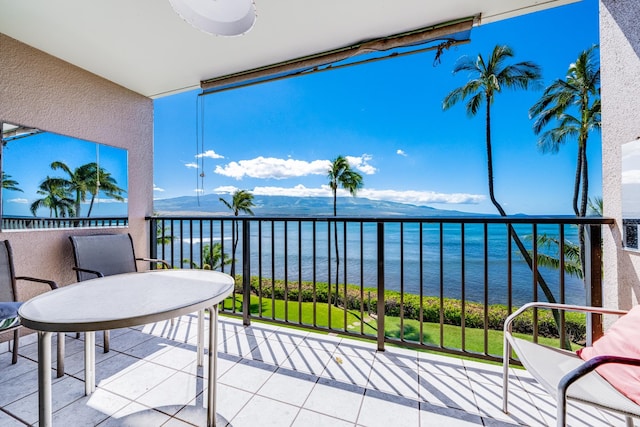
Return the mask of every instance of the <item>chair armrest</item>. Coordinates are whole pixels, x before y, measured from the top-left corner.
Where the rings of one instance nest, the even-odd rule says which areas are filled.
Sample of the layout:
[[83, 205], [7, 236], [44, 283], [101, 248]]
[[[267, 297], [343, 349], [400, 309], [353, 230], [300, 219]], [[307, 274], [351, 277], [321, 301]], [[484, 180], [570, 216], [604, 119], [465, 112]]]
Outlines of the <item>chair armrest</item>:
[[171, 268], [168, 262], [164, 260], [160, 259], [144, 258], [136, 258], [136, 261], [144, 261], [152, 263], [160, 263], [164, 265], [164, 268], [168, 269], [172, 269]]
[[628, 365], [640, 366], [640, 359], [631, 358], [611, 355], [600, 355], [586, 361], [581, 365], [564, 375], [559, 382], [557, 388], [558, 396], [566, 396], [566, 391], [570, 385], [585, 375], [591, 372], [599, 366], [610, 363], [616, 363]]
[[104, 276], [101, 272], [93, 270], [86, 269], [78, 267], [73, 267], [72, 266], [73, 270], [87, 273], [96, 275], [98, 277], [104, 277]]
[[504, 334], [510, 334], [512, 329], [512, 324], [516, 317], [531, 308], [542, 308], [562, 310], [602, 314], [608, 314], [623, 315], [627, 313], [627, 310], [610, 309], [602, 307], [572, 305], [555, 303], [541, 302], [532, 302], [524, 305], [506, 318], [504, 325]]
[[49, 285], [52, 290], [58, 288], [58, 285], [54, 281], [25, 276], [16, 276], [15, 279], [18, 280], [24, 280], [33, 282], [44, 283]]

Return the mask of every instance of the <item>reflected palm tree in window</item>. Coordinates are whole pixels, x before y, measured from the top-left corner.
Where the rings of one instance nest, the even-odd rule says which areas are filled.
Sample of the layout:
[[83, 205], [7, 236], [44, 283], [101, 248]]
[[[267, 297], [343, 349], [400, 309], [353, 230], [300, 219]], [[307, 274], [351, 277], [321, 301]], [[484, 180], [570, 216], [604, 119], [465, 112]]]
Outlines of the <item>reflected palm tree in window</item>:
[[74, 200], [69, 195], [67, 188], [65, 186], [65, 179], [47, 176], [45, 180], [41, 182], [36, 193], [45, 197], [36, 200], [30, 205], [30, 210], [33, 215], [37, 217], [37, 210], [41, 208], [48, 208], [50, 216], [57, 218], [75, 217]]

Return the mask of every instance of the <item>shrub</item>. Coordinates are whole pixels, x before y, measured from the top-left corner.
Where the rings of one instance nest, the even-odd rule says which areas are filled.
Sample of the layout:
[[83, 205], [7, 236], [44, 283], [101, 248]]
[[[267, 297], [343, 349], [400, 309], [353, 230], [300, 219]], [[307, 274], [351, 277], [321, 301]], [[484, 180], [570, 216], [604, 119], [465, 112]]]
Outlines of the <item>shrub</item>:
[[[291, 281], [277, 280], [263, 278], [260, 285], [257, 277], [253, 276], [250, 281], [251, 293], [265, 298], [286, 299], [290, 301], [313, 302], [321, 303], [335, 302], [336, 298], [339, 305], [351, 310], [362, 310], [366, 312], [377, 312], [377, 290], [373, 288], [362, 288], [354, 285], [347, 285], [345, 294], [344, 285], [340, 285], [337, 297], [334, 287], [329, 288], [326, 282], [300, 282]], [[420, 302], [420, 295], [408, 294], [401, 295], [398, 291], [385, 291], [384, 307], [386, 316], [400, 317], [401, 312], [404, 318], [419, 320], [421, 315], [424, 322], [439, 323], [442, 317], [443, 324], [462, 326], [462, 302], [456, 299], [444, 298], [441, 305], [439, 297], [424, 296]], [[584, 314], [569, 312], [565, 316], [565, 328], [570, 339], [576, 343], [586, 338], [586, 326]], [[465, 328], [484, 328], [485, 320], [485, 308], [483, 304], [467, 301], [464, 305], [464, 316]], [[506, 305], [495, 304], [487, 307], [486, 315], [487, 329], [502, 330], [508, 313]], [[538, 334], [545, 337], [558, 338], [558, 330], [550, 310], [538, 310]], [[513, 324], [513, 331], [528, 334], [533, 334], [533, 311], [528, 311], [519, 316]], [[242, 277], [237, 277], [236, 282], [236, 293], [242, 293]]]

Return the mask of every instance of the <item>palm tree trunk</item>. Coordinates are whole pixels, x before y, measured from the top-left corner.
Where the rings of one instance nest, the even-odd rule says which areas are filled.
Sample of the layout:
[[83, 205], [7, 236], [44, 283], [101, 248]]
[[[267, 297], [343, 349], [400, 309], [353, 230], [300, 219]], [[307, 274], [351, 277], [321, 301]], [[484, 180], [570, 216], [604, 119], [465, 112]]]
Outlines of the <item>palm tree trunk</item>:
[[[502, 217], [507, 216], [505, 211], [496, 199], [494, 194], [493, 175], [492, 153], [491, 140], [490, 115], [490, 102], [487, 98], [486, 117], [486, 138], [487, 160], [488, 183], [490, 199]], [[508, 227], [509, 238], [513, 239], [531, 271], [534, 271], [534, 265], [531, 257], [526, 248], [517, 234], [511, 223]], [[556, 303], [554, 295], [544, 279], [538, 270], [537, 281], [541, 288], [545, 296], [550, 303]], [[559, 331], [560, 329], [560, 314], [558, 310], [552, 310], [553, 316]], [[570, 349], [570, 343], [568, 338], [565, 343], [562, 343], [564, 348]]]
[[580, 211], [578, 206], [578, 202], [580, 187], [582, 171], [582, 158], [580, 145], [579, 143], [578, 154], [576, 164], [576, 171], [574, 183], [573, 206], [574, 212], [576, 216], [580, 216]]
[[494, 184], [493, 186], [494, 179], [493, 175], [492, 154], [491, 138], [490, 121], [490, 103], [487, 99], [486, 116], [486, 140], [487, 162], [487, 166], [488, 184], [490, 199], [493, 204], [499, 212], [501, 216], [506, 216], [506, 213], [499, 203], [497, 201], [494, 194]]
[[[87, 218], [89, 218], [91, 214], [94, 203], [95, 197], [95, 195], [92, 195], [92, 196], [89, 207], [87, 215]], [[77, 214], [76, 216], [78, 216]]]
[[[588, 201], [588, 169], [586, 151], [586, 135], [584, 141], [580, 141], [579, 148], [581, 168], [582, 170], [582, 191], [580, 207], [579, 216], [586, 216], [586, 212]], [[586, 249], [584, 225], [579, 225], [579, 232], [580, 254], [581, 265], [583, 273], [583, 277], [585, 277], [585, 255]]]

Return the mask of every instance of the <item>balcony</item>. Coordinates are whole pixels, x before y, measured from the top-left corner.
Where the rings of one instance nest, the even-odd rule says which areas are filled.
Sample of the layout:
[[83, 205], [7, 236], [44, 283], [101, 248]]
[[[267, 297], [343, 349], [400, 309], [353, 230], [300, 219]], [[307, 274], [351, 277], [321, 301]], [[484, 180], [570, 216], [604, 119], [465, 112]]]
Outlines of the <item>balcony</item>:
[[[218, 394], [218, 425], [240, 426], [348, 426], [520, 425], [543, 426], [554, 424], [555, 404], [525, 371], [515, 368], [511, 389], [511, 414], [501, 412], [501, 366], [483, 362], [389, 346], [383, 351], [378, 351], [375, 344], [327, 334], [256, 322], [246, 328], [238, 318], [222, 316], [219, 323]], [[84, 396], [83, 373], [83, 341], [69, 334], [66, 339], [66, 374], [53, 382], [53, 421], [55, 425], [200, 426], [206, 422], [204, 369], [196, 367], [196, 316], [182, 316], [172, 328], [170, 322], [152, 324], [138, 328], [112, 331], [111, 351], [106, 354], [98, 350], [96, 369], [97, 392], [88, 397]], [[37, 351], [34, 335], [23, 338], [18, 364], [12, 365], [6, 342], [0, 348], [0, 426], [34, 425], [38, 417], [37, 388]], [[586, 406], [571, 404], [569, 426], [624, 426], [624, 420], [618, 416]]]
[[[418, 219], [332, 218], [150, 218], [151, 256], [167, 259], [175, 268], [201, 267], [207, 261], [205, 245], [219, 242], [222, 255], [232, 250], [233, 233], [238, 232], [236, 291], [221, 307], [219, 370], [218, 416], [221, 425], [299, 425], [498, 425], [553, 425], [555, 418], [555, 402], [514, 360], [510, 415], [501, 411], [502, 375], [500, 362], [502, 349], [500, 331], [490, 329], [490, 306], [502, 304], [507, 314], [523, 303], [523, 293], [514, 291], [520, 287], [532, 293], [527, 300], [546, 298], [539, 290], [539, 276], [544, 275], [557, 302], [597, 303], [599, 292], [600, 228], [611, 220], [599, 218], [422, 218]], [[168, 322], [112, 332], [111, 353], [97, 352], [97, 393], [84, 397], [83, 340], [67, 335], [65, 377], [53, 381], [54, 423], [72, 425], [202, 425], [206, 422], [204, 369], [195, 367], [196, 316], [182, 316], [173, 326]], [[34, 335], [23, 338], [19, 363], [11, 366], [6, 342], [0, 355], [0, 426], [29, 425], [37, 422], [37, 351]], [[584, 225], [587, 231], [588, 289], [573, 287], [566, 274], [537, 267], [537, 254], [546, 250], [536, 244], [539, 234], [558, 233], [561, 254], [566, 235], [575, 232], [575, 225]], [[625, 425], [622, 417], [584, 406], [571, 406], [569, 425]], [[561, 343], [571, 334], [564, 318], [555, 338], [548, 338], [541, 313], [534, 313], [530, 339]], [[445, 316], [445, 308], [453, 299], [457, 292], [461, 316], [456, 325]], [[514, 230], [533, 257], [532, 269], [518, 253]], [[334, 221], [338, 228], [340, 263], [336, 271], [333, 255]], [[597, 336], [600, 325], [595, 317], [585, 337]], [[435, 300], [436, 320], [428, 318], [428, 298]], [[216, 267], [230, 273], [231, 264], [222, 262]], [[281, 281], [279, 292], [268, 283]], [[473, 276], [478, 267], [480, 281]], [[386, 292], [392, 291], [392, 304]]]

